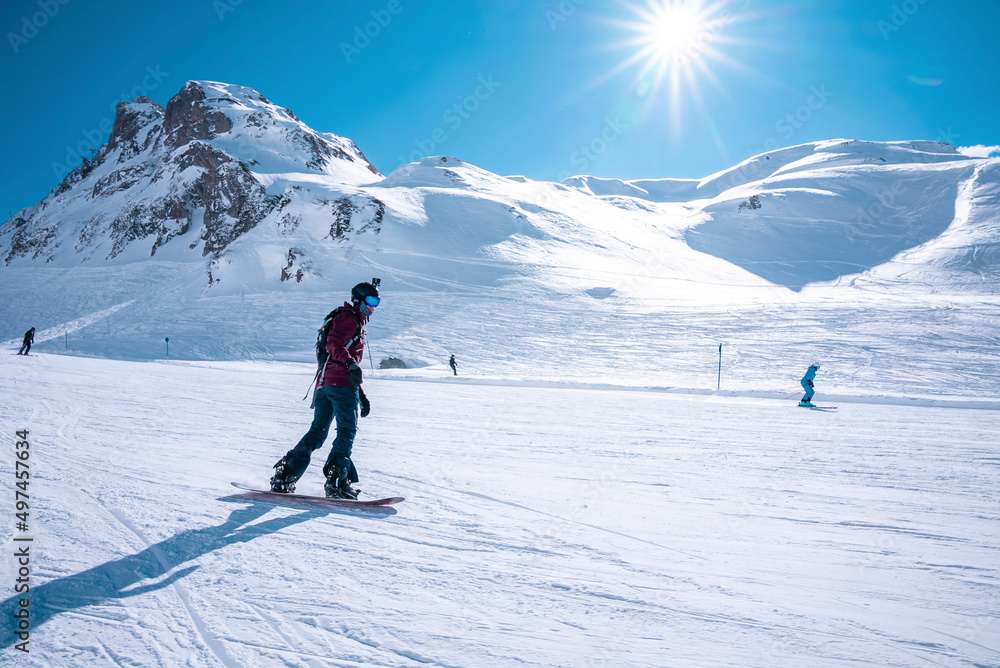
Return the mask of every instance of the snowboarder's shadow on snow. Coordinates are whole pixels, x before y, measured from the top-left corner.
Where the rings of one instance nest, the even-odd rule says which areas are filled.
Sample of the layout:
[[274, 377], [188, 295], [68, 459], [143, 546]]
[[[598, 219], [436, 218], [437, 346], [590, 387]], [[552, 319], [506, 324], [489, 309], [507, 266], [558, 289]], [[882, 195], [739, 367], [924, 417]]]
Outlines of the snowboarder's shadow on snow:
[[[30, 591], [16, 594], [0, 603], [0, 619], [5, 620], [0, 626], [0, 651], [23, 641], [17, 637], [17, 619], [14, 615], [20, 608], [19, 599], [29, 599], [30, 631], [35, 632], [55, 615], [148, 593], [173, 585], [199, 568], [197, 564], [180, 569], [181, 565], [227, 546], [247, 542], [309, 520], [329, 515], [348, 515], [363, 519], [380, 519], [395, 513], [361, 513], [340, 509], [302, 508], [302, 512], [249, 525], [275, 508], [275, 504], [235, 495], [219, 499], [226, 502], [250, 503], [235, 509], [221, 525], [184, 531], [132, 555], [120, 558], [70, 576], [59, 578], [38, 586], [31, 585]], [[143, 581], [162, 579], [139, 586]]]

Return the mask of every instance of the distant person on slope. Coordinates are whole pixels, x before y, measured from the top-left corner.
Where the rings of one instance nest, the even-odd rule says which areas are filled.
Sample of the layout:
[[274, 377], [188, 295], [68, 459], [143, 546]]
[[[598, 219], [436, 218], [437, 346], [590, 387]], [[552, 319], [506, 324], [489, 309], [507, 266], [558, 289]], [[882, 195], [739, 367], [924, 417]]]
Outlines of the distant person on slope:
[[451, 355], [449, 363], [449, 365], [452, 369], [455, 376], [457, 376], [457, 363], [454, 355]]
[[799, 404], [799, 406], [812, 407], [811, 399], [813, 398], [815, 392], [814, 385], [814, 381], [816, 374], [820, 367], [820, 364], [812, 364], [809, 368], [800, 382], [805, 391], [805, 394]]
[[27, 356], [30, 350], [31, 346], [34, 341], [35, 328], [33, 327], [24, 334], [23, 342], [18, 354]]
[[362, 389], [362, 371], [359, 364], [363, 357], [364, 339], [364, 326], [380, 302], [376, 279], [371, 283], [360, 283], [352, 288], [351, 301], [331, 312], [325, 344], [328, 357], [318, 371], [314, 399], [314, 416], [310, 429], [293, 448], [274, 465], [275, 472], [270, 481], [272, 492], [289, 493], [294, 492], [295, 484], [310, 464], [311, 453], [322, 446], [328, 434], [331, 423], [336, 419], [336, 436], [323, 470], [326, 481], [324, 488], [327, 498], [356, 499], [359, 493], [350, 484], [359, 480], [351, 457], [360, 408], [360, 417], [366, 417], [370, 411], [370, 404]]

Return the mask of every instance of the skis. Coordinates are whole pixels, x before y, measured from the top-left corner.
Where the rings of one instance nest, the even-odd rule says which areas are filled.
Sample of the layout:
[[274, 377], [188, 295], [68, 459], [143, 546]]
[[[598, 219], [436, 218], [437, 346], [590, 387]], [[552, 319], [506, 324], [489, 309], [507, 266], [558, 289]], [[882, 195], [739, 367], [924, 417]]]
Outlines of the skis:
[[242, 483], [232, 482], [233, 486], [259, 496], [269, 501], [277, 503], [288, 501], [297, 501], [313, 505], [368, 509], [386, 509], [397, 503], [404, 501], [404, 497], [390, 497], [373, 500], [358, 500], [340, 499], [290, 493], [279, 493], [253, 488]]
[[838, 406], [816, 406], [818, 405], [805, 406], [800, 404], [799, 407], [808, 408], [812, 410], [825, 411], [830, 411], [837, 410]]

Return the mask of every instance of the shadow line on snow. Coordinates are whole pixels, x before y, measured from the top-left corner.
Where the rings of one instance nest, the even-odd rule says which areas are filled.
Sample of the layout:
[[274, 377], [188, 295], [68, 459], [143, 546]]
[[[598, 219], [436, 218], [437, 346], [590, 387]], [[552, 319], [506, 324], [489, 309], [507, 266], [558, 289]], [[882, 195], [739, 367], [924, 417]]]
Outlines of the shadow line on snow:
[[[332, 514], [349, 515], [353, 517], [381, 519], [387, 514], [361, 514], [330, 509], [310, 508], [289, 516], [278, 517], [250, 525], [274, 508], [276, 504], [230, 496], [219, 500], [251, 504], [234, 510], [220, 525], [183, 531], [132, 555], [113, 560], [79, 573], [50, 581], [0, 602], [0, 651], [23, 641], [16, 635], [18, 622], [14, 616], [19, 608], [19, 599], [29, 598], [30, 632], [35, 632], [56, 615], [152, 592], [173, 585], [200, 567], [196, 564], [177, 570], [183, 564], [230, 545], [245, 543], [306, 521]], [[35, 543], [9, 543], [18, 547]], [[159, 578], [156, 582], [144, 582]]]
[[871, 270], [940, 237], [954, 222], [960, 195], [973, 186], [979, 170], [967, 165], [953, 180], [942, 180], [938, 172], [887, 171], [869, 182], [850, 180], [835, 181], [819, 177], [786, 177], [770, 184], [766, 179], [759, 184], [760, 212], [736, 204], [743, 194], [709, 206], [710, 218], [684, 232], [684, 239], [692, 249], [726, 260], [768, 281], [798, 292], [811, 283], [832, 281]]

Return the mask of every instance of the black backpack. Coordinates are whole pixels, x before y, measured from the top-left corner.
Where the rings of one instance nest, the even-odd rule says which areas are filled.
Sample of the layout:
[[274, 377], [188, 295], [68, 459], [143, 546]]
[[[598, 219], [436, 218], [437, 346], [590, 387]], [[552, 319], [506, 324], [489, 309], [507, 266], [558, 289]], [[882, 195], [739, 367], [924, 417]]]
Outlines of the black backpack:
[[327, 351], [326, 344], [330, 328], [333, 320], [335, 316], [342, 312], [348, 311], [355, 315], [358, 323], [358, 329], [355, 335], [344, 347], [348, 349], [364, 337], [363, 324], [360, 317], [352, 309], [342, 306], [330, 312], [325, 318], [321, 327], [318, 331], [317, 340], [315, 345], [317, 362], [321, 370], [329, 358], [329, 352]]
[[[342, 306], [330, 312], [325, 318], [319, 330], [315, 347], [318, 366], [317, 372], [313, 379], [311, 387], [312, 400], [309, 408], [314, 408], [316, 401], [317, 382], [323, 372], [329, 357], [329, 353], [326, 348], [326, 342], [332, 322], [335, 316], [344, 311], [351, 311], [358, 320], [358, 330], [354, 337], [344, 347], [348, 349], [364, 337], [363, 323], [357, 313], [352, 309]], [[303, 400], [309, 397], [310, 393], [308, 390]]]

